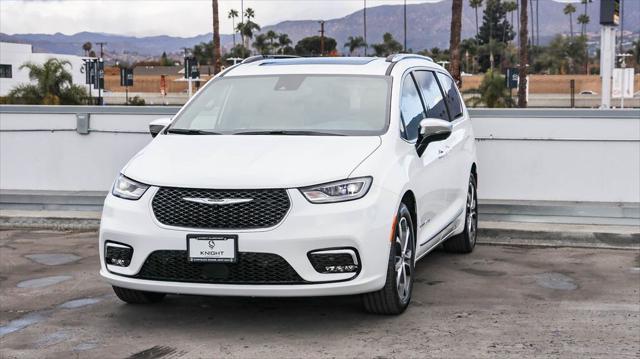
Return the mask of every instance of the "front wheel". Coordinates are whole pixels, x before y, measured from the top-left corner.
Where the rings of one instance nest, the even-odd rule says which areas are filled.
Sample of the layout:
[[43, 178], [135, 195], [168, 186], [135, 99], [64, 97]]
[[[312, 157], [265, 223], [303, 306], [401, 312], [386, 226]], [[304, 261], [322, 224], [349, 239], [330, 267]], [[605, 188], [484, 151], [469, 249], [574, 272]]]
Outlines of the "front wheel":
[[402, 202], [397, 214], [397, 218], [394, 230], [394, 239], [390, 247], [389, 261], [388, 261], [386, 282], [384, 286], [381, 290], [375, 292], [363, 294], [362, 297], [365, 310], [371, 313], [380, 314], [400, 314], [405, 311], [409, 304], [411, 298], [414, 275], [415, 243], [415, 236], [412, 218], [408, 207]]
[[478, 214], [477, 207], [477, 183], [475, 175], [472, 173], [470, 177], [468, 189], [468, 194], [466, 202], [465, 222], [464, 231], [457, 235], [452, 237], [443, 243], [443, 245], [446, 251], [456, 253], [468, 253], [472, 252], [475, 246], [477, 237]]

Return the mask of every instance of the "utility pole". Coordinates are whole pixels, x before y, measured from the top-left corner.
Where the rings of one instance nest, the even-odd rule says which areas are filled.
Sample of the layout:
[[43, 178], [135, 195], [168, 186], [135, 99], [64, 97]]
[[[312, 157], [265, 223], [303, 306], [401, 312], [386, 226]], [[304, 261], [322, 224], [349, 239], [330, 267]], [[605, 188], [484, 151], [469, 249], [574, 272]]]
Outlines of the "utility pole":
[[366, 0], [364, 0], [364, 11], [363, 9], [364, 17], [364, 43], [365, 41], [364, 55], [367, 56], [367, 50], [368, 46], [367, 39], [367, 28], [366, 11], [367, 7], [366, 4]]
[[539, 23], [539, 0], [536, 0], [536, 46], [540, 47], [538, 46], [540, 46], [539, 40], [540, 42]]
[[325, 21], [321, 20], [319, 23], [321, 27], [319, 33], [320, 31], [321, 36], [320, 41], [320, 52], [321, 52], [320, 56], [324, 56], [324, 32], [325, 34], [324, 27]]
[[407, 52], [407, 5], [406, 0], [404, 0], [404, 52]]
[[[620, 0], [620, 32], [619, 51], [620, 53], [624, 53], [623, 48], [624, 28], [624, 0]], [[624, 58], [622, 58], [623, 63], [624, 62]]]
[[100, 46], [100, 58], [103, 58], [103, 46], [107, 44], [106, 42], [96, 42], [96, 44]]

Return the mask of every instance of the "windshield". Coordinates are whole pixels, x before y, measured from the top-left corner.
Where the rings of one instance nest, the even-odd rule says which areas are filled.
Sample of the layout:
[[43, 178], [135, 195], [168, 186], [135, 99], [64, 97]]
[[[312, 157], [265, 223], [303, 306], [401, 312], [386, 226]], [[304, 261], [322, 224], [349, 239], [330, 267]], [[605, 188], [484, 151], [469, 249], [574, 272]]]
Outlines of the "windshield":
[[239, 134], [356, 135], [378, 135], [384, 133], [387, 127], [389, 78], [382, 76], [322, 75], [270, 75], [266, 76], [225, 77], [217, 79], [201, 91], [197, 96], [182, 112], [169, 129], [168, 133], [181, 134]]

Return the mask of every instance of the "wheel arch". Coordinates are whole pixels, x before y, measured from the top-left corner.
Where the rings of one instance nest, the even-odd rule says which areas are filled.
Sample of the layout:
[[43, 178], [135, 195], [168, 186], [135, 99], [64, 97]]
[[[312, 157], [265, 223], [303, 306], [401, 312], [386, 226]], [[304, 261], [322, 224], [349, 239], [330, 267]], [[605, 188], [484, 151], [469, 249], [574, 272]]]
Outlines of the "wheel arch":
[[414, 230], [414, 236], [417, 241], [417, 225], [418, 227], [417, 218], [417, 202], [414, 194], [412, 190], [407, 190], [404, 194], [401, 201], [403, 203], [409, 208], [409, 210], [413, 224]]

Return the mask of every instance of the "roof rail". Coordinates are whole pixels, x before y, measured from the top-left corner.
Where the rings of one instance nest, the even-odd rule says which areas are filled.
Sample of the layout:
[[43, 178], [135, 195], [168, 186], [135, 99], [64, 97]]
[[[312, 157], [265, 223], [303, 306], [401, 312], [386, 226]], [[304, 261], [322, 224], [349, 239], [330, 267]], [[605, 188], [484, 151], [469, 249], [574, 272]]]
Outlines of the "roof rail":
[[403, 53], [401, 54], [392, 54], [390, 55], [386, 58], [386, 62], [389, 62], [394, 63], [402, 60], [409, 59], [419, 59], [426, 60], [432, 62], [434, 62], [432, 58], [426, 56], [414, 54], [409, 54]]
[[300, 56], [290, 55], [257, 55], [246, 58], [240, 63], [244, 64], [262, 60], [269, 59], [282, 59], [297, 58]]

